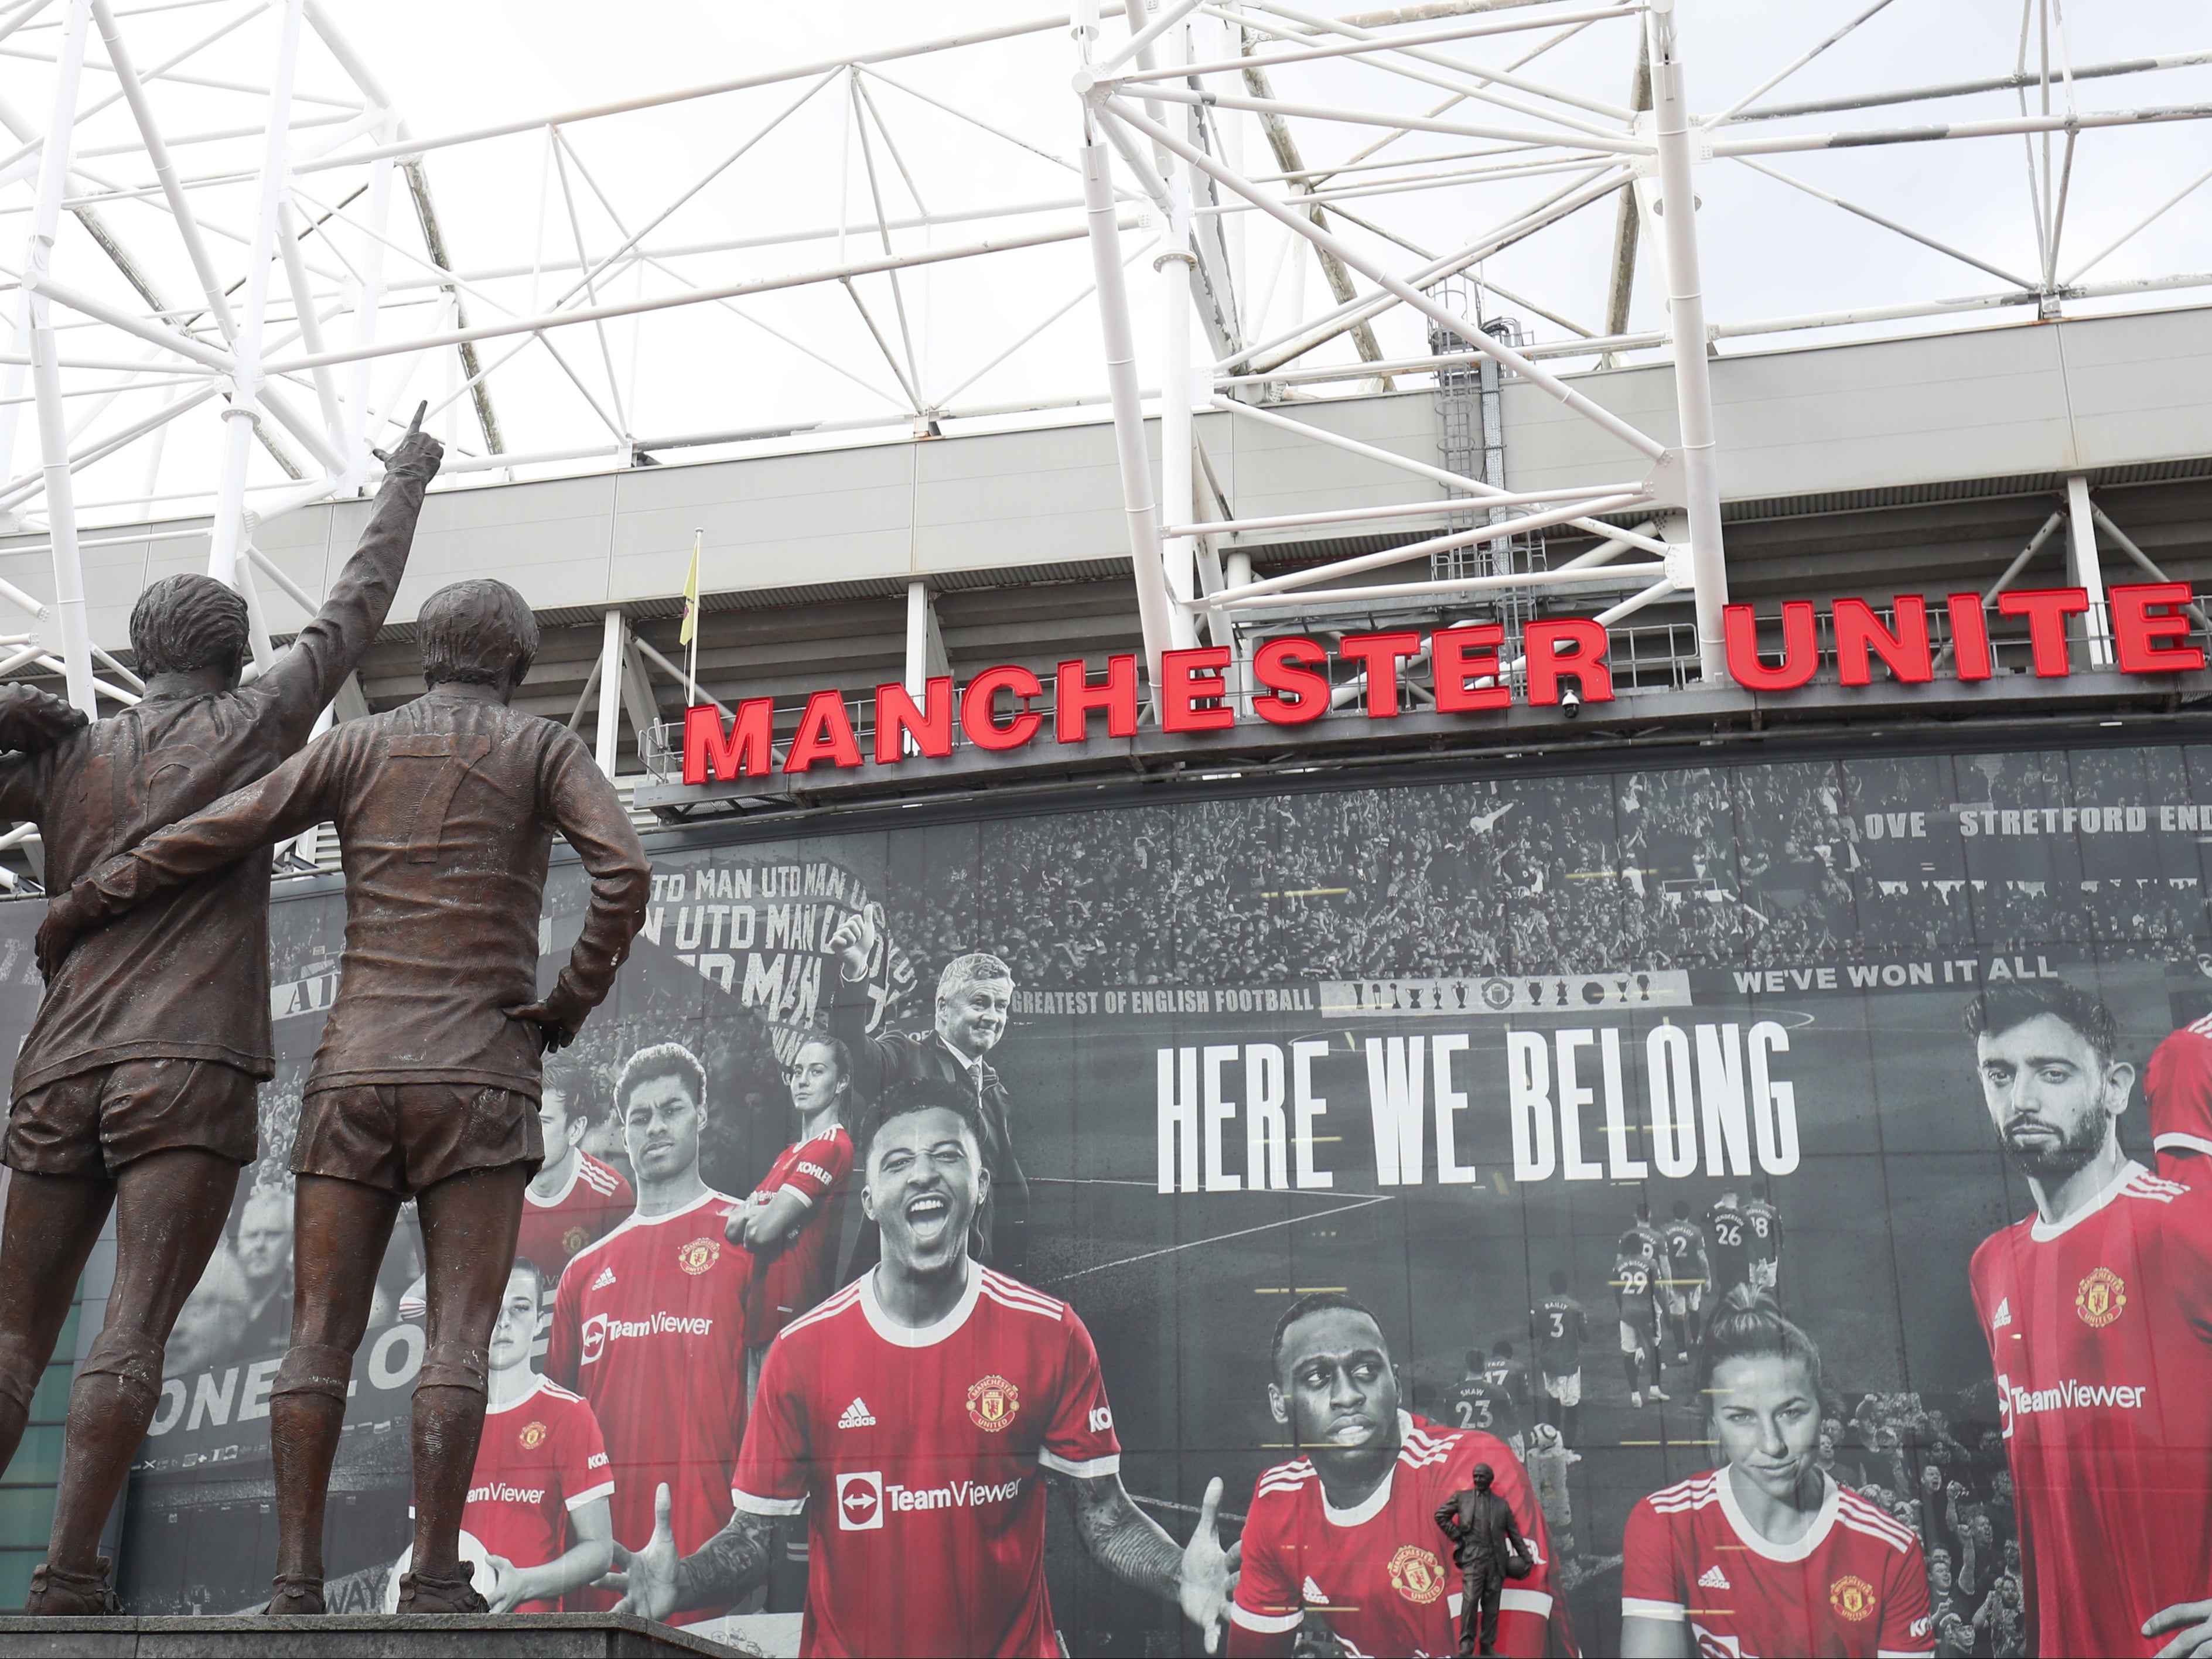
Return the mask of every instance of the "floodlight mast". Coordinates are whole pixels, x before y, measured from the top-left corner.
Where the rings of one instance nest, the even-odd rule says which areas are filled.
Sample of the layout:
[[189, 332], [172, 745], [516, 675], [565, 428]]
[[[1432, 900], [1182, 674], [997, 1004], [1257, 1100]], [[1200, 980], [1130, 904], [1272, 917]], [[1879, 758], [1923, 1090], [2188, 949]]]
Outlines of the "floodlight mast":
[[1691, 578], [1703, 680], [1719, 684], [1728, 674], [1723, 613], [1729, 592], [1719, 497], [1718, 459], [1695, 211], [1689, 117], [1674, 19], [1675, 0], [1649, 0], [1644, 19], [1649, 41], [1664, 263], [1668, 283], [1672, 365], [1678, 416], [1680, 489], [1690, 538]]

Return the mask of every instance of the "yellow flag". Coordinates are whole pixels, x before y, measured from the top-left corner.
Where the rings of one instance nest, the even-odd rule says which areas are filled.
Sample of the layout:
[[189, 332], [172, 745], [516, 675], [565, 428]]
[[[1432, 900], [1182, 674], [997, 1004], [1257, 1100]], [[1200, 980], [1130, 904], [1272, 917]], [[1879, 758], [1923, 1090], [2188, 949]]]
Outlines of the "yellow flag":
[[685, 605], [679, 635], [679, 643], [687, 646], [692, 643], [696, 635], [699, 605], [700, 562], [703, 534], [702, 531], [695, 533], [695, 545], [684, 590]]

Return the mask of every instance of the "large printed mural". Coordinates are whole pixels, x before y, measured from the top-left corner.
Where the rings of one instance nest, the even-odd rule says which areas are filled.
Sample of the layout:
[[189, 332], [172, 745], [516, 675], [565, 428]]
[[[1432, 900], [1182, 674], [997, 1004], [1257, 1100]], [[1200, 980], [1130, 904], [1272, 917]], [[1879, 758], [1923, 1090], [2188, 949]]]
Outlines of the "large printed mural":
[[[1237, 1575], [1221, 1636], [1231, 1653], [1441, 1654], [1455, 1647], [1462, 1582], [1432, 1511], [1486, 1461], [1537, 1559], [1502, 1595], [1500, 1650], [1647, 1654], [2154, 1653], [2212, 1618], [2212, 752], [2174, 746], [1819, 760], [1264, 793], [775, 841], [694, 839], [657, 850], [648, 923], [613, 998], [547, 1074], [547, 1146], [495, 1352], [492, 1404], [469, 1513], [478, 1580], [518, 1608], [612, 1607], [625, 1586], [706, 1629], [815, 1651], [1177, 1653], [1206, 1647], [1175, 1571]], [[226, 1243], [186, 1310], [129, 1500], [118, 1566], [134, 1612], [234, 1611], [264, 1598], [272, 1545], [267, 1399], [289, 1325], [289, 1141], [337, 961], [343, 900], [325, 892], [275, 904], [278, 1069]], [[383, 1264], [333, 1491], [333, 1604], [382, 1605], [405, 1539], [406, 1397], [423, 1352], [418, 1248], [405, 1224]], [[890, 1306], [901, 1263], [965, 1245], [970, 1287], [945, 1322], [916, 1333]], [[35, 1001], [34, 904], [0, 907], [1, 1011], [21, 1029]], [[540, 937], [550, 974], [579, 925], [581, 881], [557, 864]], [[1145, 1566], [1121, 1500], [1172, 1542], [1168, 1567]], [[594, 1587], [611, 1540], [627, 1579]], [[908, 1131], [952, 1122], [950, 1153]]]

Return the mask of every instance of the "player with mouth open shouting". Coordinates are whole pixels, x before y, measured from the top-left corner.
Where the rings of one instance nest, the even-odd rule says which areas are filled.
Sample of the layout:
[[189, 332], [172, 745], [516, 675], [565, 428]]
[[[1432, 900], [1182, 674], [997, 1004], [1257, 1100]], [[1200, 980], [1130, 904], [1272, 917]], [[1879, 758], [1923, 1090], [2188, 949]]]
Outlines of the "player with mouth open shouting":
[[989, 1188], [971, 1101], [957, 1085], [917, 1078], [894, 1085], [871, 1111], [855, 1147], [866, 1171], [861, 1201], [882, 1235], [879, 1265], [783, 1330], [769, 1348], [735, 1476], [732, 1521], [694, 1554], [680, 1558], [664, 1521], [644, 1551], [616, 1550], [617, 1577], [629, 1591], [619, 1609], [659, 1619], [686, 1606], [735, 1602], [763, 1579], [775, 1516], [808, 1515], [811, 1566], [800, 1651], [809, 1656], [1059, 1655], [1044, 1571], [1046, 1483], [1071, 1499], [1077, 1532], [1092, 1557], [1114, 1575], [1179, 1606], [1215, 1645], [1229, 1601], [1235, 1553], [1220, 1549], [1214, 1528], [1222, 1484], [1210, 1483], [1191, 1542], [1181, 1547], [1134, 1506], [1119, 1476], [1120, 1448], [1090, 1334], [1068, 1306], [971, 1260], [971, 1223]]

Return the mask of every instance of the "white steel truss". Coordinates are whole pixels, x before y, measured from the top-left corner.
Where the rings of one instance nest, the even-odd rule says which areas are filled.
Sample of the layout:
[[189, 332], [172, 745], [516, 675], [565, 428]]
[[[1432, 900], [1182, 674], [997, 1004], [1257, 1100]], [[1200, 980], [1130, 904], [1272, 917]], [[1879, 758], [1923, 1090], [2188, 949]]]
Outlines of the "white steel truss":
[[[1831, 313], [1722, 331], [1707, 322], [1693, 179], [1697, 165], [1724, 158], [2007, 282], [2014, 292], [1944, 302], [1930, 313], [2032, 302], [2050, 316], [2093, 266], [2212, 178], [2196, 176], [2061, 278], [2059, 252], [2077, 137], [2087, 131], [2206, 118], [2212, 102], [2090, 112], [2075, 108], [2059, 11], [2052, 0], [2026, 0], [2020, 68], [2011, 76], [1781, 106], [1759, 100], [1891, 3], [1877, 0], [1711, 117], [1690, 113], [1675, 0], [1582, 6], [1503, 0], [1451, 0], [1357, 18], [1324, 18], [1268, 0], [1174, 5], [1110, 48], [1095, 14], [1082, 17], [1074, 88], [1084, 105], [1101, 305], [1136, 579], [1149, 653], [1188, 642], [1188, 613], [1264, 620], [1327, 584], [1328, 604], [1619, 584], [1639, 590], [1601, 615], [1607, 623], [1686, 588], [1694, 605], [1699, 677], [1716, 682], [1727, 673], [1722, 613], [1728, 596], [1709, 349], [1723, 334], [1850, 325], [1877, 313]], [[1256, 520], [1159, 525], [1152, 507], [1125, 291], [1102, 275], [1120, 262], [1106, 185], [1109, 149], [1167, 217], [1170, 243], [1203, 256], [1191, 209], [1206, 191], [1267, 216], [1334, 266], [1357, 271], [1375, 287], [1290, 331], [1224, 353], [1206, 382], [1192, 375], [1181, 317], [1188, 307], [1176, 272], [1163, 290], [1161, 387], [1185, 386], [1201, 405], [1278, 426], [1454, 487], [1488, 510], [1486, 525], [1258, 581], [1206, 581], [1198, 550], [1224, 535], [1413, 515], [1411, 507], [1322, 509]], [[1306, 370], [1299, 360], [1395, 305], [1413, 308], [1601, 428], [1650, 467], [1641, 479], [1533, 496], [1449, 474], [1241, 401], [1294, 386], [1419, 370], [1420, 359]], [[1559, 356], [1668, 348], [1676, 398], [1677, 441], [1664, 445], [1443, 306], [1436, 286], [1500, 247], [1607, 194], [1635, 189], [1660, 240], [1667, 326], [1636, 335], [1623, 331], [1634, 254], [1617, 255], [1603, 337], [1516, 296], [1513, 301], [1582, 335]], [[1389, 237], [1421, 263], [1394, 272], [1386, 252], [1352, 246], [1309, 203], [1370, 199], [1379, 188], [1334, 189], [1347, 167], [1261, 183], [1227, 161], [1207, 141], [1206, 120], [1218, 110], [1350, 126], [1363, 141], [1354, 162], [1417, 132], [1487, 142], [1519, 175], [1568, 173], [1571, 185], [1519, 221], [1443, 257]], [[1886, 147], [2027, 134], [2040, 273], [2025, 277], [1755, 160], [1761, 155]], [[1437, 55], [1438, 46], [1610, 24], [1636, 43], [1638, 106], [1626, 109]], [[1358, 572], [1565, 523], [1599, 535], [1600, 546], [1564, 568], [1366, 586], [1341, 583]], [[1735, 132], [1751, 123], [2009, 88], [2036, 93], [2037, 108], [2005, 118], [1846, 132]], [[1323, 63], [1347, 61], [1453, 91], [1454, 98], [1420, 116], [1273, 93], [1268, 80]], [[1161, 406], [1165, 500], [1188, 501], [1187, 398], [1168, 395]], [[1244, 35], [1241, 55], [1195, 63], [1176, 35], [1194, 11], [1233, 23]], [[1679, 508], [1684, 543], [1675, 548], [1598, 520], [1651, 508]], [[2092, 66], [2083, 79], [2194, 65], [2207, 56], [2191, 52]], [[1551, 124], [1542, 129], [1441, 118], [1471, 99]], [[1597, 568], [1638, 544], [1667, 555], [1661, 563]], [[2138, 281], [2138, 290], [2203, 283], [2201, 274]], [[2040, 52], [2033, 73], [2024, 67], [2033, 37]]]
[[[2212, 94], [2212, 49], [2189, 40], [2076, 64], [2057, 0], [2021, 0], [2010, 64], [1930, 63], [1905, 87], [1857, 88], [1827, 69], [1932, 0], [1774, 9], [1749, 46], [1771, 61], [1709, 116], [1694, 112], [1685, 55], [1705, 0], [1448, 0], [1338, 16], [1284, 0], [1146, 0], [1007, 20], [526, 117], [416, 132], [348, 32], [348, 0], [0, 0], [0, 279], [17, 290], [0, 369], [0, 531], [44, 536], [52, 555], [50, 596], [0, 583], [23, 622], [0, 637], [0, 674], [59, 673], [81, 707], [129, 702], [141, 688], [87, 619], [83, 553], [119, 543], [172, 544], [247, 594], [265, 665], [262, 592], [314, 603], [255, 543], [269, 520], [374, 484], [376, 446], [425, 394], [450, 453], [441, 484], [639, 465], [673, 450], [817, 442], [887, 423], [913, 434], [1101, 401], [1111, 405], [1147, 655], [1313, 603], [1368, 598], [1358, 572], [1562, 525], [1599, 538], [1567, 568], [1390, 584], [1393, 595], [1471, 596], [1510, 588], [1620, 589], [1608, 619], [1686, 592], [1694, 602], [1701, 672], [1719, 677], [1726, 585], [1709, 354], [1729, 340], [2139, 303], [2212, 282], [2145, 255], [2212, 179], [2186, 149], [2142, 151], [2159, 130], [2212, 116], [2212, 98], [2126, 99], [2150, 79]], [[1601, 485], [1518, 492], [1342, 437], [1297, 416], [1310, 399], [1483, 361], [1551, 396], [1618, 444], [1622, 465]], [[1200, 411], [1349, 450], [1443, 495], [1243, 516], [1217, 487], [1194, 427]], [[1916, 272], [1965, 265], [2003, 286], [1946, 298], [1833, 267], [1765, 270], [1752, 310], [1707, 308], [1707, 271], [1740, 307], [1746, 243], [1714, 235], [1714, 219], [1753, 191], [1906, 252]], [[2013, 144], [2025, 153], [2027, 237], [1944, 226], [1868, 160], [1911, 145], [1936, 173]], [[1446, 499], [1470, 504], [1485, 521], [1350, 560], [1255, 580], [1239, 535], [1437, 517]], [[1672, 362], [1676, 434], [1665, 441], [1608, 410], [1563, 368], [1632, 362]], [[1557, 331], [1519, 346], [1471, 325], [1443, 295], [1465, 280]], [[604, 752], [615, 690], [646, 671], [611, 623], [599, 701]], [[664, 395], [706, 360], [733, 388], [712, 406]], [[1951, 111], [1923, 125], [1838, 126], [1834, 118], [1937, 103]], [[2085, 198], [2086, 168], [2109, 154], [2129, 165], [2129, 187]], [[1589, 246], [1594, 206], [1619, 216], [1609, 248]], [[781, 376], [805, 385], [801, 409], [758, 391]], [[1656, 289], [1637, 295], [1639, 245], [1656, 254]], [[535, 204], [501, 218], [485, 210], [487, 191]], [[1468, 349], [1422, 351], [1430, 324]], [[1874, 65], [1909, 59], [1889, 36]]]

